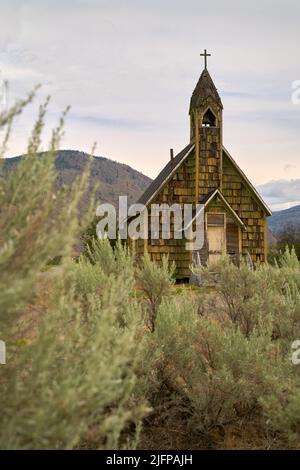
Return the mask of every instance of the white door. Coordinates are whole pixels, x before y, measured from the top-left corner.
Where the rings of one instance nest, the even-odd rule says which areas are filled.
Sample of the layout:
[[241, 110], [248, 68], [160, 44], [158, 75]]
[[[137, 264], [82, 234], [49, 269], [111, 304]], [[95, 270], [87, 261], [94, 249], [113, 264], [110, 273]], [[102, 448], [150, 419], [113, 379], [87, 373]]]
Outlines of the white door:
[[219, 260], [225, 252], [225, 231], [224, 226], [208, 226], [207, 229], [208, 246], [209, 254], [209, 264], [213, 263]]

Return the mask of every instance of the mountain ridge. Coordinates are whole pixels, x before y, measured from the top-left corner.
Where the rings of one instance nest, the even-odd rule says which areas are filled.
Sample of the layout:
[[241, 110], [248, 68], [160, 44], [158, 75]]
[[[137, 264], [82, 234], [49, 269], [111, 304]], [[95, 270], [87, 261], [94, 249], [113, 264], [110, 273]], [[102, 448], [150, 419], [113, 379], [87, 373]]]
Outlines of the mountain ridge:
[[[137, 201], [140, 196], [152, 180], [142, 173], [125, 164], [117, 162], [102, 156], [93, 156], [93, 161], [91, 167], [89, 185], [90, 188], [96, 188], [95, 195], [97, 202], [117, 204], [119, 195], [128, 195], [128, 202], [133, 203]], [[83, 151], [62, 149], [57, 152], [57, 156], [55, 162], [55, 166], [57, 173], [57, 188], [66, 185], [70, 185], [74, 180], [78, 176], [82, 173], [88, 161], [89, 155]], [[3, 171], [8, 172], [14, 169], [24, 156], [23, 154], [18, 156], [4, 159]], [[38, 155], [42, 157], [45, 152], [42, 152]]]
[[280, 233], [284, 228], [286, 226], [291, 224], [298, 226], [300, 230], [300, 205], [297, 205], [290, 208], [274, 212], [272, 216], [268, 218], [268, 227], [275, 235]]

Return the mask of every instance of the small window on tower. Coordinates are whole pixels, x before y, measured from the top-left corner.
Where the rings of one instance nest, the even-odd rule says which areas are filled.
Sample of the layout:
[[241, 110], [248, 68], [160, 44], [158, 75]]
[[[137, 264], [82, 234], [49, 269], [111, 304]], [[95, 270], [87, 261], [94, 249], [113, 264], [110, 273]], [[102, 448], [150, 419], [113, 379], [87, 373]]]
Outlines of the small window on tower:
[[216, 118], [211, 109], [208, 109], [204, 115], [202, 123], [202, 127], [215, 127], [216, 125]]

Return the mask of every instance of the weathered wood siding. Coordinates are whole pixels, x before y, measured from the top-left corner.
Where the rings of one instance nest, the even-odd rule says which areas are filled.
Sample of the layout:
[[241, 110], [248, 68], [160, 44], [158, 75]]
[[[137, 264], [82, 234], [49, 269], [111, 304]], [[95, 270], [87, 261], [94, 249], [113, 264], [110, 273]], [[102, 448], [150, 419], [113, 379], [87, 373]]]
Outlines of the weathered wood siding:
[[[227, 200], [245, 224], [247, 231], [241, 231], [223, 204], [212, 202], [205, 212], [223, 212], [227, 213], [226, 244], [228, 253], [249, 252], [253, 261], [265, 261], [266, 242], [265, 233], [266, 215], [247, 183], [232, 163], [223, 152], [223, 162], [218, 161], [217, 155], [219, 148], [219, 138], [218, 129], [212, 128], [203, 128], [207, 141], [206, 145], [200, 143], [199, 154], [199, 196], [203, 195], [222, 185], [222, 192]], [[177, 267], [176, 278], [190, 277], [191, 252], [185, 249], [186, 239], [178, 240], [172, 238], [168, 240], [161, 239], [157, 240], [151, 238], [150, 210], [149, 212], [149, 241], [139, 240], [135, 244], [137, 255], [143, 254], [146, 249], [153, 261], [160, 262], [164, 255], [168, 255], [170, 262], [174, 261]], [[192, 152], [172, 177], [164, 186], [152, 202], [156, 204], [168, 203], [170, 205], [177, 203], [181, 205], [195, 202], [195, 152]], [[207, 245], [205, 244], [200, 253], [202, 263], [207, 263]], [[171, 223], [171, 233], [174, 227]], [[218, 179], [222, 175], [222, 182]], [[162, 235], [160, 224], [160, 236]]]
[[[166, 203], [170, 205], [177, 203], [182, 206], [186, 203], [194, 203], [195, 199], [195, 154], [192, 152], [183, 163], [150, 204], [159, 204]], [[188, 278], [191, 274], [189, 267], [191, 263], [191, 252], [185, 249], [186, 240], [184, 238], [180, 240], [173, 237], [169, 240], [163, 239], [151, 239], [150, 208], [149, 211], [149, 239], [147, 249], [151, 259], [159, 263], [164, 255], [168, 255], [170, 262], [175, 262], [176, 266], [176, 278]], [[172, 236], [174, 226], [173, 221], [171, 216], [171, 234]], [[160, 236], [162, 235], [161, 228], [161, 215], [160, 218]]]
[[220, 187], [221, 175], [221, 141], [220, 128], [206, 127], [200, 127], [199, 130], [200, 137], [199, 152], [199, 177], [198, 181], [199, 187], [199, 194], [200, 198], [205, 195]]
[[253, 261], [265, 261], [265, 253], [266, 247], [265, 230], [266, 216], [264, 211], [246, 182], [232, 163], [228, 158], [223, 152], [222, 179], [222, 192], [227, 200], [245, 224], [247, 230], [242, 232], [242, 253], [249, 252]]

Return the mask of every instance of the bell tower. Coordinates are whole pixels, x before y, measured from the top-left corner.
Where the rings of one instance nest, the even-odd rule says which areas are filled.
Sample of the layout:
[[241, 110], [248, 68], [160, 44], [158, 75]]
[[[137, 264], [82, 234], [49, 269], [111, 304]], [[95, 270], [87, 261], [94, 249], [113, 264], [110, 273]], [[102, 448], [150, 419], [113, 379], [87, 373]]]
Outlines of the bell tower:
[[203, 55], [205, 60], [205, 67], [196, 86], [191, 98], [189, 114], [190, 116], [190, 141], [195, 144], [195, 203], [199, 203], [205, 195], [217, 189], [222, 190], [222, 116], [223, 106], [220, 97], [207, 69], [207, 57], [210, 56], [205, 50]]

